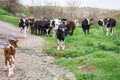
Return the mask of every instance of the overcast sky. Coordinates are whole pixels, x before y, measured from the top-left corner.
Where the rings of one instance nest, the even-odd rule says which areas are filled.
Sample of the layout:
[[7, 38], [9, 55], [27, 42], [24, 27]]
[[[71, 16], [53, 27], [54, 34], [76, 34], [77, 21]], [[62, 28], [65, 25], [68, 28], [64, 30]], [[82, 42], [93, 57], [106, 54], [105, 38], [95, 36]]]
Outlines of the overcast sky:
[[[79, 0], [80, 2], [80, 6], [85, 7], [94, 7], [99, 8], [112, 9], [119, 9], [120, 11], [120, 0]], [[31, 6], [32, 4], [32, 6], [35, 5], [45, 5], [46, 3], [46, 1], [49, 3], [47, 4], [51, 4], [54, 5], [55, 4], [61, 6], [65, 6], [69, 3], [67, 2], [71, 0], [69, 0], [21, 0], [20, 1], [22, 4]]]

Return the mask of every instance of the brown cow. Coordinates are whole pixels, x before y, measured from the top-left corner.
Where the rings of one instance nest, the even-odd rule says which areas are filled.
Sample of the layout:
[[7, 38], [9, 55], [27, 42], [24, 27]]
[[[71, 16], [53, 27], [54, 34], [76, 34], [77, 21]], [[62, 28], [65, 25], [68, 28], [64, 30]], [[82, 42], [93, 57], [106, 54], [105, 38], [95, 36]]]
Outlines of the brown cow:
[[16, 39], [9, 39], [9, 44], [5, 45], [4, 51], [5, 61], [5, 69], [8, 69], [9, 70], [8, 74], [8, 78], [9, 77], [13, 76], [14, 72], [13, 73], [14, 67], [15, 57], [16, 49], [14, 49], [18, 46], [17, 45], [18, 40]]
[[73, 35], [74, 29], [75, 29], [75, 25], [74, 21], [67, 21], [66, 24], [67, 30], [68, 28], [68, 33], [69, 35]]

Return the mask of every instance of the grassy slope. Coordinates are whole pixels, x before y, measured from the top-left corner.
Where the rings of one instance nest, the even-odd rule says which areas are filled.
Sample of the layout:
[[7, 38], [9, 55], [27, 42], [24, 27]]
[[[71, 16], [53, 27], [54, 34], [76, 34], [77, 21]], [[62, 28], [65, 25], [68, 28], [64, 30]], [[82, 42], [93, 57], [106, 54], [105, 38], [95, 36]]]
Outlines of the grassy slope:
[[[79, 25], [79, 27], [76, 28], [73, 36], [67, 36], [65, 44], [66, 44], [66, 49], [63, 51], [57, 51], [57, 40], [51, 37], [44, 37], [48, 40], [49, 40], [47, 44], [48, 44], [46, 48], [43, 50], [47, 53], [56, 57], [55, 63], [68, 68], [73, 72], [74, 72], [78, 80], [119, 80], [120, 78], [120, 42], [120, 29], [118, 25], [115, 34], [117, 35], [109, 36], [105, 36], [105, 30], [101, 31], [99, 30], [98, 26], [92, 26], [90, 31], [90, 35], [84, 36], [82, 32], [82, 30]], [[87, 67], [85, 71], [83, 67], [80, 71], [80, 69], [77, 68], [84, 65], [87, 65]], [[90, 71], [88, 70], [91, 69]], [[72, 59], [69, 59], [70, 58]]]
[[11, 23], [15, 25], [19, 25], [18, 24], [19, 19], [11, 14], [7, 12], [7, 11], [0, 7], [0, 20], [4, 20], [3, 21]]

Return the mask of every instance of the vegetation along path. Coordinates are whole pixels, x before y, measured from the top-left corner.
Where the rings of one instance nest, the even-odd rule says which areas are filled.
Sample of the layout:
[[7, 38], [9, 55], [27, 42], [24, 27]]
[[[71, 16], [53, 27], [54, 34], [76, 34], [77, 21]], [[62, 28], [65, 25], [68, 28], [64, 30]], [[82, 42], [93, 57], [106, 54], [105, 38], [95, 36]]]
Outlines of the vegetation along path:
[[[16, 27], [13, 25], [6, 23], [2, 21], [0, 21], [0, 80], [76, 80], [73, 73], [69, 72], [66, 68], [63, 68], [59, 66], [54, 64], [53, 62], [54, 58], [45, 54], [46, 53], [42, 52], [42, 48], [44, 45], [44, 39], [40, 37], [32, 35], [28, 33], [27, 34], [27, 38], [25, 39], [20, 38], [20, 29]], [[3, 50], [5, 43], [6, 45], [9, 38], [15, 38], [19, 39], [18, 45], [19, 47], [17, 49], [15, 63], [15, 75], [13, 77], [9, 78], [7, 76], [8, 71], [4, 71], [4, 57]]]

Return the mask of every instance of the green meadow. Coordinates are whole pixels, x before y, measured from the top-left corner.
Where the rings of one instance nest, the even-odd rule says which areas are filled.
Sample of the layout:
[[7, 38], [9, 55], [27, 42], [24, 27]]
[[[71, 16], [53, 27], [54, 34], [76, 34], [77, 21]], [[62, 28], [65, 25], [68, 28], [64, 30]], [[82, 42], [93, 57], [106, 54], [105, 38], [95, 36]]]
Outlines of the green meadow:
[[46, 53], [55, 57], [55, 63], [59, 65], [67, 68], [72, 72], [74, 73], [77, 79], [78, 80], [120, 80], [120, 28], [118, 25], [115, 30], [115, 34], [112, 36], [106, 36], [105, 32], [105, 28], [104, 27], [101, 31], [99, 28], [99, 26], [95, 25], [97, 26], [91, 26], [90, 33], [89, 35], [83, 35], [83, 33], [81, 27], [82, 26], [77, 26], [74, 32], [73, 36], [67, 36], [65, 41], [66, 49], [62, 51], [58, 51], [57, 48], [57, 40], [51, 36], [49, 37], [44, 37], [47, 42], [46, 41], [46, 46], [44, 49], [44, 50]]

